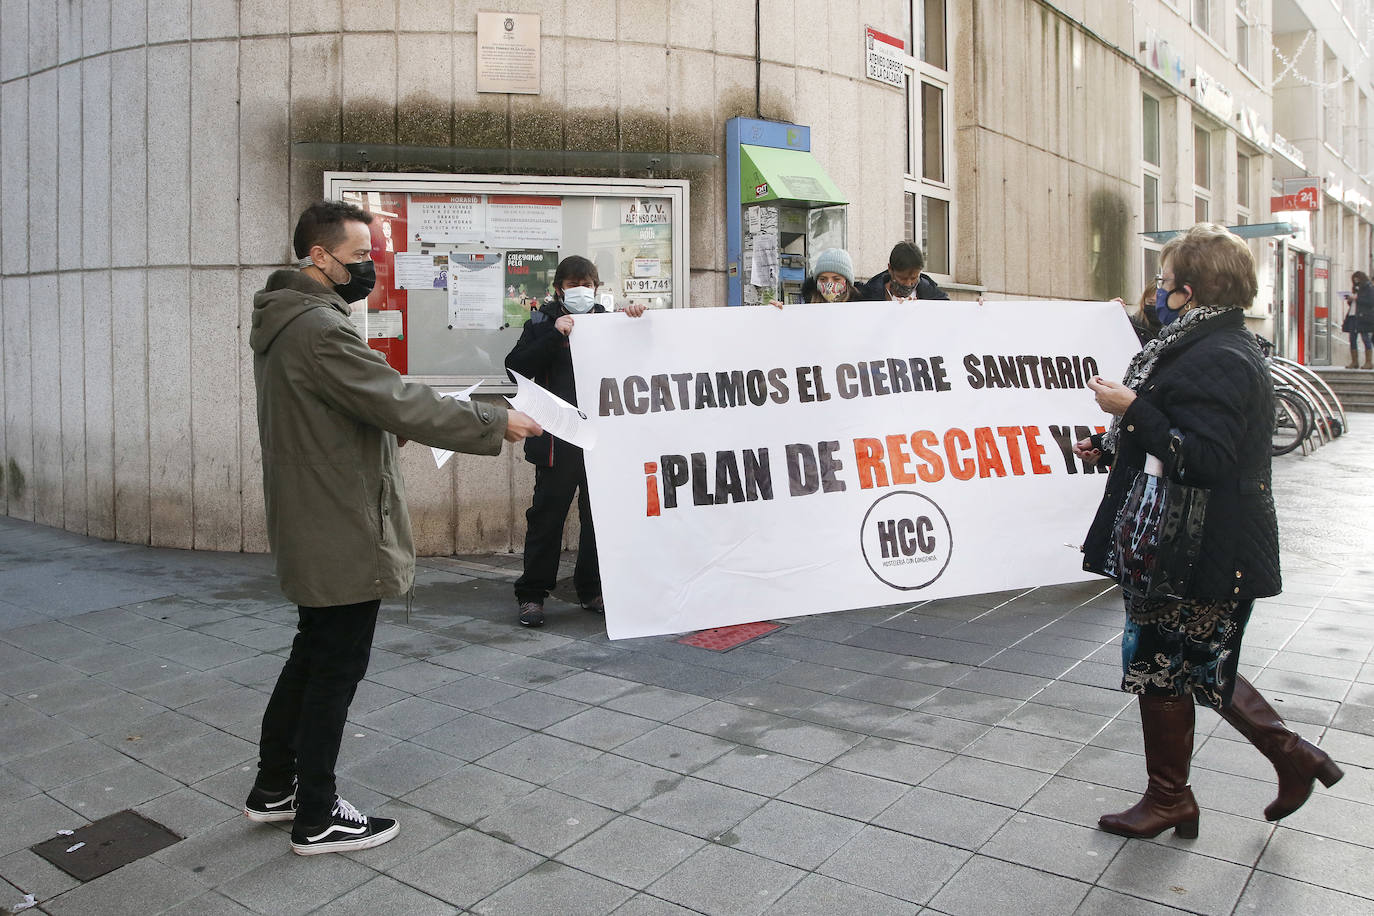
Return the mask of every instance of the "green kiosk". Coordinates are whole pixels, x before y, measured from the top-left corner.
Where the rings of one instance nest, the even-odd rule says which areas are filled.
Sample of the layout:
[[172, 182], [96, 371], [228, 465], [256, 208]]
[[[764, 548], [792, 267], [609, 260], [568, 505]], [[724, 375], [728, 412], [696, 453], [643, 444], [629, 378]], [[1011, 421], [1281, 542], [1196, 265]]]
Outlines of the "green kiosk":
[[799, 302], [808, 265], [827, 247], [847, 248], [847, 200], [809, 151], [809, 127], [738, 117], [727, 122], [727, 217], [728, 305]]

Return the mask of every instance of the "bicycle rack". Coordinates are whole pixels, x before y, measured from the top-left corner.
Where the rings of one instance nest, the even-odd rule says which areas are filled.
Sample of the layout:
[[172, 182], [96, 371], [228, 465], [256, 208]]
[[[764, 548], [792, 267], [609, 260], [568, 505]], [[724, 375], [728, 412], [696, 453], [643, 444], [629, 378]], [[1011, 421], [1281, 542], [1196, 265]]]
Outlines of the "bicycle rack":
[[[1314, 438], [1318, 440], [1312, 447], [1312, 450], [1331, 441], [1330, 409], [1321, 395], [1302, 375], [1281, 364], [1271, 365], [1271, 372], [1306, 400], [1313, 409], [1313, 428], [1309, 433], [1309, 439]], [[1303, 455], [1311, 453], [1304, 442]]]
[[1335, 411], [1340, 413], [1338, 418], [1325, 403], [1324, 406], [1332, 420], [1339, 419], [1341, 426], [1341, 432], [1347, 431], [1349, 427], [1346, 413], [1340, 399], [1321, 376], [1307, 367], [1286, 358], [1275, 355], [1272, 360], [1294, 371], [1315, 382], [1330, 398], [1330, 402], [1335, 405]]

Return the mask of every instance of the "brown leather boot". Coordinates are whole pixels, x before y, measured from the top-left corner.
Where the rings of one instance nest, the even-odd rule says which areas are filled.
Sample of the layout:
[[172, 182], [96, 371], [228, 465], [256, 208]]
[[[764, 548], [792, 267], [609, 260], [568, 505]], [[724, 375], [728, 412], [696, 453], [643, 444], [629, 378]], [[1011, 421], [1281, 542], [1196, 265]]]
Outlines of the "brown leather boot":
[[1101, 816], [1098, 827], [1107, 832], [1127, 837], [1152, 838], [1172, 827], [1179, 838], [1192, 839], [1198, 836], [1199, 810], [1188, 783], [1194, 736], [1195, 710], [1192, 696], [1164, 697], [1142, 695], [1138, 697], [1144, 742], [1148, 785], [1143, 797], [1127, 811]]
[[1371, 353], [1370, 349], [1366, 348], [1364, 362], [1362, 368], [1367, 370], [1370, 369], [1374, 369], [1374, 362], [1371, 361], [1374, 359], [1374, 353]]
[[1359, 369], [1359, 356], [1357, 348], [1352, 347], [1350, 351], [1350, 357], [1349, 362], [1345, 368], [1350, 369]]
[[1278, 778], [1278, 797], [1263, 811], [1267, 820], [1274, 821], [1292, 814], [1302, 806], [1311, 794], [1314, 780], [1319, 779], [1327, 788], [1333, 785], [1345, 775], [1328, 755], [1289, 729], [1279, 715], [1245, 678], [1238, 676], [1230, 707], [1219, 713], [1273, 764]]

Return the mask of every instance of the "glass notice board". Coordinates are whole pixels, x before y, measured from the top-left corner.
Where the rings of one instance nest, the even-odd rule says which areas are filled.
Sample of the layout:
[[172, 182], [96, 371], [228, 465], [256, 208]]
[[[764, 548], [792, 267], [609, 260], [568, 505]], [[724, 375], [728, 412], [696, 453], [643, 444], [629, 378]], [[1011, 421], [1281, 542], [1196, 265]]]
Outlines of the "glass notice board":
[[641, 301], [651, 308], [685, 307], [689, 301], [688, 181], [676, 180], [593, 179], [409, 174], [325, 173], [325, 196], [359, 205], [373, 214], [372, 237], [378, 284], [365, 303], [354, 303], [354, 323], [391, 365], [408, 377], [436, 385], [464, 387], [480, 380], [486, 393], [513, 391], [502, 364], [530, 314], [548, 296], [558, 260], [577, 253], [595, 263], [602, 283], [597, 296], [610, 308]]

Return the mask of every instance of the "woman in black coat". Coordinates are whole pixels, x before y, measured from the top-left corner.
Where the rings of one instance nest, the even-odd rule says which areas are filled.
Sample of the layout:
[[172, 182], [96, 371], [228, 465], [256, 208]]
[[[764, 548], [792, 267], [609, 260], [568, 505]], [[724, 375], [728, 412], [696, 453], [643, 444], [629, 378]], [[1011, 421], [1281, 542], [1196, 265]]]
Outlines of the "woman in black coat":
[[1358, 342], [1362, 337], [1365, 347], [1364, 369], [1374, 369], [1374, 316], [1374, 285], [1363, 271], [1355, 271], [1352, 275], [1352, 292], [1346, 296], [1347, 312], [1342, 328], [1348, 334], [1350, 350], [1350, 361], [1346, 368], [1351, 369], [1361, 368], [1358, 355]]
[[[1126, 606], [1121, 689], [1138, 695], [1148, 778], [1145, 794], [1130, 810], [1101, 817], [1100, 829], [1128, 837], [1153, 837], [1172, 826], [1182, 838], [1197, 836], [1199, 812], [1188, 782], [1197, 702], [1213, 708], [1271, 761], [1278, 776], [1278, 798], [1264, 810], [1267, 820], [1284, 818], [1306, 802], [1316, 778], [1329, 786], [1344, 775], [1325, 753], [1297, 736], [1237, 669], [1243, 634], [1255, 600], [1280, 592], [1278, 531], [1271, 489], [1272, 381], [1255, 339], [1245, 328], [1242, 312], [1258, 292], [1254, 258], [1244, 241], [1218, 225], [1201, 224], [1170, 241], [1163, 250], [1157, 304], [1163, 331], [1132, 360], [1123, 385], [1098, 378], [1089, 381], [1099, 405], [1114, 418], [1108, 433], [1076, 444], [1080, 458], [1111, 463], [1104, 497], [1084, 543], [1084, 567], [1120, 582]], [[1176, 562], [1167, 579], [1147, 569], [1152, 558], [1167, 554], [1171, 539], [1189, 540], [1190, 526], [1171, 515], [1183, 486], [1206, 489], [1205, 516], [1193, 531], [1195, 552]]]

